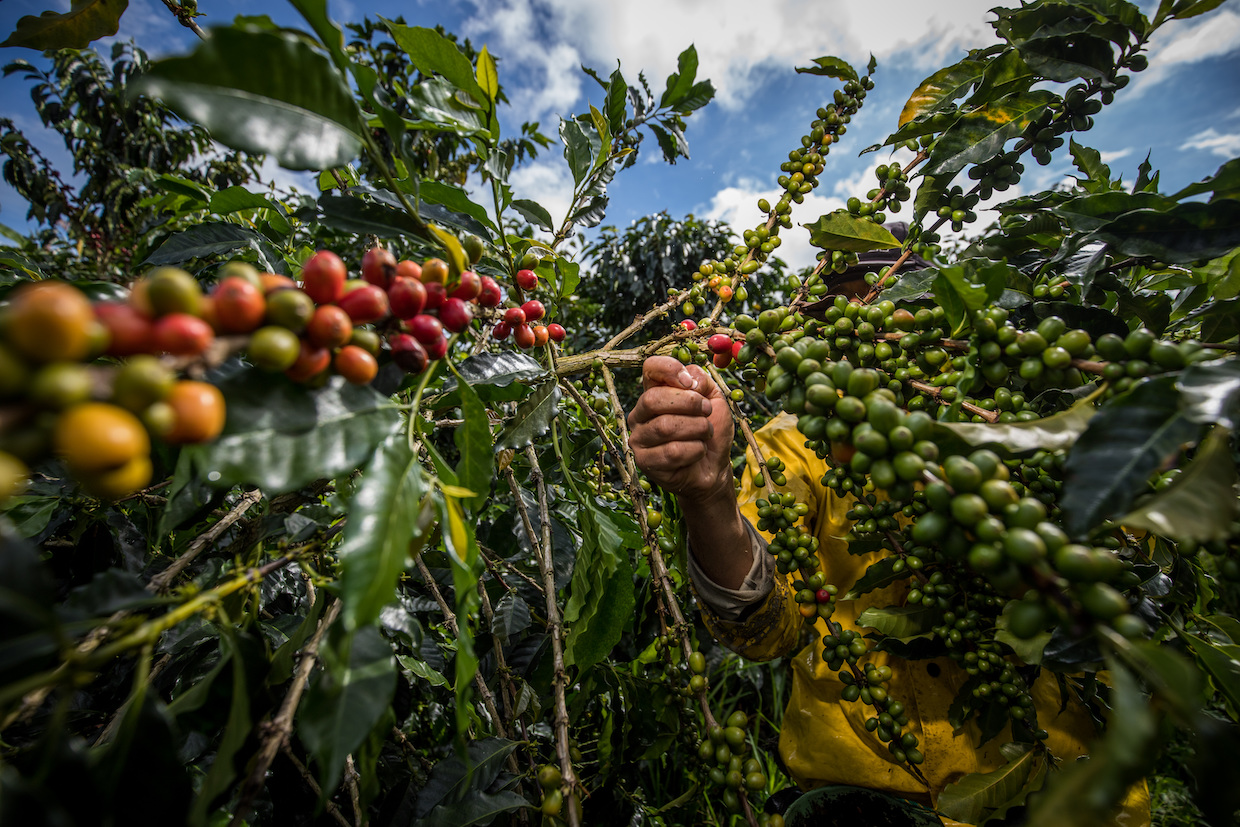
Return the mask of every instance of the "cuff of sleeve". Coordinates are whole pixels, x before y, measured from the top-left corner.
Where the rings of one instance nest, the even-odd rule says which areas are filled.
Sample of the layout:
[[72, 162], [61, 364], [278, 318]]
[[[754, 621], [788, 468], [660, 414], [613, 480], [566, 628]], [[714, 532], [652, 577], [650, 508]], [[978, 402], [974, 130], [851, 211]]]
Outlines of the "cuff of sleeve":
[[691, 549], [688, 558], [689, 576], [698, 598], [711, 612], [721, 619], [731, 621], [740, 621], [747, 611], [757, 606], [771, 593], [774, 583], [775, 560], [768, 552], [768, 544], [746, 519], [745, 525], [749, 540], [749, 547], [753, 562], [749, 571], [738, 589], [724, 588], [713, 581], [701, 570]]

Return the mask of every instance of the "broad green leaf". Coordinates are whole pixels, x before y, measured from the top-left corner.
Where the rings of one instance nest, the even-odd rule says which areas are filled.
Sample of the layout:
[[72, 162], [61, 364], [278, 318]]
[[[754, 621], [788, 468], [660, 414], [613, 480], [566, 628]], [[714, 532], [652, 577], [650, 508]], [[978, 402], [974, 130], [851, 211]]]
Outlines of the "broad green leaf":
[[1183, 444], [1196, 441], [1202, 428], [1180, 412], [1172, 376], [1146, 381], [1100, 408], [1068, 454], [1064, 469], [1065, 480], [1061, 502], [1065, 530], [1075, 538], [1083, 538], [1104, 521], [1125, 514], [1135, 497], [1145, 490], [1150, 476], [1165, 460], [1176, 455]]
[[1051, 212], [1064, 219], [1073, 230], [1088, 232], [1102, 227], [1129, 212], [1142, 209], [1156, 211], [1168, 210], [1175, 205], [1173, 201], [1155, 193], [1141, 192], [1132, 194], [1119, 191], [1115, 191], [1082, 196], [1068, 201], [1053, 208]]
[[424, 662], [408, 655], [398, 654], [396, 658], [401, 667], [410, 673], [426, 681], [432, 686], [449, 687], [449, 683], [444, 676]]
[[633, 570], [622, 537], [607, 512], [600, 510], [586, 497], [579, 511], [583, 541], [574, 565], [573, 576], [564, 610], [564, 621], [568, 631], [565, 646], [566, 661], [584, 673], [606, 657], [620, 640], [631, 618], [636, 603], [633, 582]]
[[1225, 0], [1178, 0], [1173, 7], [1174, 16], [1178, 19], [1186, 19], [1200, 15], [1210, 11], [1222, 5]]
[[410, 110], [404, 114], [407, 128], [413, 129], [455, 133], [463, 137], [480, 136], [490, 136], [486, 115], [484, 111], [462, 99], [456, 86], [442, 78], [434, 77], [417, 84], [408, 91], [406, 98]]
[[1077, 143], [1073, 137], [1069, 142], [1070, 151], [1076, 167], [1085, 177], [1085, 181], [1105, 186], [1110, 183], [1110, 168], [1101, 161], [1101, 154], [1098, 150]]
[[1216, 644], [1196, 635], [1184, 634], [1179, 637], [1192, 653], [1208, 675], [1211, 682], [1227, 701], [1233, 716], [1240, 712], [1240, 644]]
[[1240, 512], [1240, 502], [1233, 489], [1237, 481], [1236, 466], [1232, 459], [1226, 432], [1215, 427], [1202, 443], [1195, 457], [1168, 488], [1151, 496], [1118, 521], [1129, 529], [1143, 529], [1178, 542], [1202, 542], [1224, 539], [1230, 535], [1232, 522]]
[[463, 738], [469, 728], [472, 709], [473, 682], [478, 666], [470, 617], [477, 611], [481, 603], [477, 586], [483, 567], [472, 524], [466, 522], [460, 502], [444, 493], [439, 499], [442, 535], [451, 566], [457, 630], [457, 645], [454, 663], [455, 716], [458, 738]]
[[469, 357], [456, 366], [455, 375], [447, 377], [443, 389], [444, 396], [435, 401], [435, 407], [457, 407], [461, 405], [457, 376], [469, 384], [482, 402], [512, 401], [522, 398], [529, 392], [530, 386], [548, 377], [547, 371], [535, 360], [526, 354], [510, 351], [491, 352], [485, 351]]
[[1192, 364], [1181, 373], [1177, 386], [1181, 396], [1184, 413], [1191, 421], [1203, 423], [1217, 423], [1234, 432], [1240, 429], [1240, 359], [1229, 358]]
[[294, 35], [268, 31], [218, 28], [189, 56], [167, 58], [157, 62], [134, 83], [135, 90], [161, 100], [187, 120], [203, 124], [217, 141], [235, 149], [272, 156], [280, 165], [290, 169], [320, 170], [344, 165], [360, 154], [362, 115], [348, 86], [330, 60]]
[[1110, 40], [1103, 37], [1089, 34], [1076, 33], [1068, 36], [1026, 40], [1016, 45], [1029, 66], [1036, 74], [1051, 80], [1067, 82], [1077, 79], [1093, 80], [1107, 78], [1114, 70], [1114, 55]]
[[496, 446], [500, 448], [520, 449], [530, 444], [534, 438], [546, 432], [552, 421], [558, 414], [558, 403], [561, 393], [555, 380], [550, 380], [537, 385], [526, 399], [521, 403], [512, 419], [496, 439]]
[[1041, 79], [1033, 72], [1017, 50], [1012, 49], [1002, 53], [987, 65], [975, 92], [965, 104], [968, 109], [1002, 97], [1028, 91], [1032, 85]]
[[232, 223], [205, 223], [192, 226], [170, 236], [149, 254], [142, 264], [154, 266], [170, 265], [183, 266], [194, 260], [207, 261], [236, 251], [249, 249], [255, 251], [261, 267], [268, 272], [283, 273], [285, 269], [283, 258], [264, 235], [254, 230]]
[[1209, 288], [1209, 294], [1216, 299], [1230, 299], [1240, 295], [1240, 249], [1207, 262], [1205, 267], [1194, 268], [1194, 274], [1204, 280]]
[[0, 46], [5, 47], [25, 47], [43, 51], [62, 49], [84, 49], [92, 42], [100, 38], [114, 35], [118, 32], [120, 18], [127, 8], [129, 0], [73, 0], [67, 14], [47, 10], [37, 17], [29, 15], [19, 19], [13, 32]]
[[491, 631], [498, 638], [505, 643], [514, 642], [517, 635], [529, 628], [531, 621], [530, 608], [524, 599], [514, 591], [505, 594], [495, 606]]
[[[442, 205], [455, 212], [469, 216], [493, 232], [499, 232], [484, 207], [472, 201], [463, 189], [445, 184], [439, 181], [426, 179], [421, 182], [417, 194], [424, 202]], [[484, 238], [488, 239], [491, 237], [488, 233]]]
[[320, 659], [324, 667], [307, 691], [297, 714], [298, 736], [316, 761], [321, 788], [329, 795], [339, 784], [346, 758], [362, 743], [391, 703], [396, 689], [398, 673], [391, 646], [374, 626], [363, 626], [347, 633], [338, 633], [339, 627], [333, 627], [329, 645], [320, 648]]
[[940, 422], [935, 424], [936, 428], [945, 429], [972, 446], [1001, 447], [1014, 454], [1029, 452], [1037, 450], [1058, 451], [1071, 447], [1088, 427], [1097, 410], [1093, 396], [1077, 402], [1065, 411], [1033, 421], [1010, 423], [988, 423]]
[[842, 210], [822, 215], [816, 222], [803, 225], [810, 232], [811, 244], [822, 249], [861, 253], [878, 249], [898, 248], [902, 245], [886, 228], [863, 218], [853, 216]]
[[419, 819], [414, 825], [424, 825], [423, 820], [437, 808], [450, 808], [463, 805], [468, 799], [476, 796], [491, 786], [499, 778], [508, 757], [521, 743], [498, 738], [486, 738], [466, 744], [465, 757], [453, 756], [439, 761], [432, 769], [425, 785], [418, 795], [413, 814]]
[[591, 104], [590, 109], [590, 118], [599, 137], [599, 145], [595, 155], [595, 159], [590, 171], [594, 172], [607, 162], [612, 146], [612, 137], [609, 123], [602, 113]]
[[1057, 96], [1046, 90], [1035, 90], [1030, 92], [1007, 96], [964, 114], [937, 140], [922, 174], [938, 176], [952, 176], [967, 165], [985, 161], [1000, 151], [1006, 142], [1021, 135], [1028, 124], [1040, 114]]
[[208, 209], [219, 215], [250, 209], [261, 209], [269, 211], [268, 222], [279, 232], [286, 235], [291, 232], [291, 227], [280, 206], [265, 196], [250, 191], [241, 186], [235, 186], [215, 192], [211, 197]]
[[581, 281], [580, 271], [581, 267], [579, 263], [570, 261], [566, 259], [557, 257], [554, 267], [554, 272], [558, 286], [558, 295], [562, 298], [570, 298]]
[[213, 194], [211, 189], [191, 179], [165, 173], [159, 176], [153, 184], [157, 189], [181, 195], [191, 199], [205, 203], [209, 202]]
[[463, 424], [455, 429], [453, 440], [461, 456], [456, 469], [456, 474], [461, 485], [476, 492], [475, 496], [465, 501], [464, 506], [477, 512], [485, 504], [494, 474], [494, 447], [487, 412], [478, 394], [463, 378], [458, 387], [460, 396]]
[[626, 118], [628, 102], [627, 98], [628, 86], [618, 66], [612, 73], [607, 84], [602, 84], [606, 90], [606, 94], [604, 102], [604, 110], [607, 116], [613, 134], [618, 134], [623, 130]]
[[691, 45], [678, 56], [678, 71], [668, 76], [665, 90], [660, 101], [660, 107], [675, 106], [679, 100], [685, 96], [694, 85], [699, 62], [695, 46]]
[[900, 558], [896, 556], [888, 556], [870, 565], [849, 591], [837, 599], [842, 601], [849, 600], [854, 600], [876, 589], [882, 588], [900, 580], [906, 579], [911, 575], [905, 570], [893, 571], [894, 566]]
[[292, 677], [295, 661], [303, 646], [315, 632], [328, 601], [321, 599], [316, 599], [301, 622], [288, 638], [271, 656], [271, 666], [266, 677], [266, 685], [271, 686], [279, 686]]
[[498, 815], [520, 809], [532, 807], [520, 794], [511, 790], [503, 790], [493, 793], [477, 790], [461, 802], [448, 806], [442, 806], [432, 811], [426, 818], [413, 822], [412, 827], [465, 827], [491, 824]]
[[686, 115], [701, 108], [710, 102], [715, 97], [715, 90], [711, 81], [705, 80], [694, 84], [690, 89], [673, 104], [672, 111], [682, 115]]
[[813, 66], [807, 67], [796, 67], [795, 72], [830, 77], [846, 81], [851, 80], [855, 81], [860, 78], [857, 72], [849, 63], [840, 58], [832, 56], [825, 56], [813, 59]]
[[577, 120], [561, 120], [560, 131], [560, 137], [565, 146], [564, 155], [576, 185], [580, 185], [593, 167], [595, 155], [592, 151], [592, 138], [586, 134], [585, 128]]
[[369, 625], [377, 619], [383, 607], [395, 599], [398, 579], [410, 560], [411, 544], [418, 542], [428, 526], [423, 525], [423, 499], [427, 490], [423, 469], [410, 449], [406, 435], [396, 430], [373, 453], [351, 501], [342, 545], [338, 553], [340, 568], [340, 589], [345, 627], [353, 629]]
[[901, 274], [897, 282], [884, 289], [881, 295], [883, 299], [897, 303], [917, 299], [930, 292], [933, 283], [938, 274], [937, 268], [928, 268], [922, 270]]
[[394, 41], [405, 53], [416, 68], [424, 75], [438, 74], [459, 89], [463, 90], [481, 106], [485, 107], [491, 105], [492, 99], [483, 89], [475, 78], [475, 69], [466, 56], [455, 43], [433, 29], [422, 27], [411, 27], [379, 17], [392, 35]]
[[536, 202], [525, 199], [516, 199], [511, 202], [511, 206], [524, 218], [536, 226], [548, 232], [554, 231], [554, 222], [549, 212], [541, 205]]
[[1226, 162], [1212, 175], [1199, 182], [1189, 185], [1170, 197], [1176, 201], [1210, 192], [1214, 193], [1211, 200], [1218, 198], [1235, 198], [1240, 197], [1240, 158], [1236, 158]]
[[182, 458], [188, 455], [195, 474], [217, 489], [242, 484], [258, 485], [269, 495], [296, 490], [318, 479], [335, 477], [356, 470], [400, 423], [399, 413], [388, 400], [370, 388], [351, 385], [338, 376], [322, 389], [314, 390], [251, 368], [218, 383], [228, 402], [224, 432], [215, 442], [182, 448]]
[[1097, 231], [1098, 237], [1112, 245], [1117, 252], [1133, 256], [1147, 256], [1171, 263], [1190, 263], [1223, 255], [1240, 245], [1240, 201], [1224, 199], [1207, 204], [1196, 202], [1181, 203], [1165, 211], [1146, 209], [1132, 211], [1109, 222]]
[[323, 223], [338, 230], [360, 234], [372, 234], [382, 238], [391, 238], [406, 235], [423, 235], [422, 226], [403, 210], [370, 199], [366, 199], [352, 194], [344, 195], [329, 190], [320, 196], [317, 203]]
[[974, 84], [980, 80], [987, 65], [986, 61], [967, 58], [958, 63], [941, 69], [925, 79], [910, 96], [903, 108], [898, 119], [898, 126], [902, 127], [922, 115], [938, 111], [955, 100], [967, 94]]
[[940, 616], [938, 608], [930, 608], [919, 606], [890, 607], [882, 608], [872, 607], [865, 610], [857, 617], [856, 625], [874, 629], [882, 634], [904, 640], [928, 633]]
[[485, 44], [478, 54], [475, 76], [478, 86], [493, 105], [499, 92], [499, 86], [496, 62], [489, 52]]
[[969, 823], [979, 823], [986, 811], [997, 809], [1021, 794], [1037, 763], [1042, 760], [1040, 752], [1027, 747], [1023, 753], [992, 772], [986, 773], [971, 773], [945, 787], [939, 797], [937, 808], [939, 813], [954, 820]]

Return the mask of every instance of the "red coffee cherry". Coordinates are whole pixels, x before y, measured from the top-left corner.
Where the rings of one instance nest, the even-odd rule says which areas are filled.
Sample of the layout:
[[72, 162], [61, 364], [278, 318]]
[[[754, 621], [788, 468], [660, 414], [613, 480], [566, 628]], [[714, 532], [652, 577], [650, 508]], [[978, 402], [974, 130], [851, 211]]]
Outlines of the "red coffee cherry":
[[524, 303], [521, 308], [524, 311], [527, 321], [531, 322], [542, 318], [545, 314], [545, 308], [542, 302], [537, 300], [532, 299]]
[[527, 269], [517, 270], [515, 278], [517, 285], [523, 290], [532, 290], [538, 285], [538, 275], [532, 270]]
[[321, 250], [311, 256], [304, 265], [302, 274], [303, 290], [318, 304], [337, 303], [342, 294], [347, 275], [347, 270], [342, 260], [333, 251]]
[[397, 262], [394, 255], [389, 251], [380, 247], [373, 247], [364, 254], [362, 261], [362, 276], [365, 281], [386, 290], [397, 271]]
[[563, 342], [566, 337], [566, 332], [564, 327], [557, 323], [552, 323], [547, 326], [548, 333], [551, 340], [557, 343]]

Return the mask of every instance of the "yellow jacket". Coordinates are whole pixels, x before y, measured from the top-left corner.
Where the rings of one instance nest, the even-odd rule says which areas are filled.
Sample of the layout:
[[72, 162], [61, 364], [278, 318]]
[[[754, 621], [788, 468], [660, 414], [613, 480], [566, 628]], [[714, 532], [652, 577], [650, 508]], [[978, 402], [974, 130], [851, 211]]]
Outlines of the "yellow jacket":
[[[793, 680], [780, 738], [780, 751], [792, 779], [804, 790], [833, 783], [866, 787], [934, 806], [944, 787], [970, 773], [992, 771], [1007, 762], [998, 748], [1011, 739], [1010, 728], [979, 747], [980, 731], [974, 721], [955, 732], [948, 721], [948, 709], [968, 676], [949, 659], [905, 660], [879, 652], [866, 656], [878, 666], [886, 664], [893, 670], [888, 696], [903, 703], [926, 761], [920, 766], [928, 785], [891, 759], [884, 743], [864, 728], [873, 707], [840, 698], [844, 685], [821, 658], [824, 621], [816, 620], [813, 640], [792, 657]], [[826, 578], [843, 595], [882, 553], [851, 556], [843, 539], [852, 524], [844, 517], [853, 503], [820, 484], [828, 465], [806, 449], [793, 416], [781, 414], [756, 434], [765, 456], [778, 456], [786, 465], [787, 488], [809, 506], [810, 526], [819, 540], [819, 555]], [[746, 658], [762, 661], [793, 654], [804, 624], [794, 597], [790, 575], [776, 575], [773, 592], [740, 622], [726, 620], [702, 605], [703, 622], [721, 643]], [[1039, 725], [1048, 731], [1047, 746], [1055, 757], [1068, 762], [1087, 751], [1087, 742], [1097, 736], [1093, 723], [1078, 703], [1061, 712], [1058, 686], [1045, 672], [1033, 689]], [[855, 628], [856, 617], [869, 606], [903, 605], [908, 582], [900, 582], [850, 601], [838, 601], [832, 619], [846, 629]], [[1149, 824], [1149, 800], [1144, 783], [1132, 790], [1117, 823], [1134, 826]], [[761, 495], [746, 472], [740, 495], [741, 512], [756, 525], [756, 501]]]

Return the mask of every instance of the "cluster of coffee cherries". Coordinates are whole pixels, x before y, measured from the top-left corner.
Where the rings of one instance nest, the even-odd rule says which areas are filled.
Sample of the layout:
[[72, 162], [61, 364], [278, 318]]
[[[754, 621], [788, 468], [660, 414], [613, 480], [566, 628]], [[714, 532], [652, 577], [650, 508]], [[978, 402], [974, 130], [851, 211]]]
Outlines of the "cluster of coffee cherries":
[[[543, 303], [536, 299], [530, 299], [520, 305], [507, 308], [492, 330], [493, 337], [498, 340], [503, 340], [511, 335], [515, 344], [522, 349], [545, 346], [550, 341], [558, 344], [564, 341], [566, 332], [562, 325], [556, 323], [544, 324], [540, 323], [546, 315], [546, 309]], [[536, 273], [529, 269], [517, 270], [515, 281], [523, 291], [531, 291], [537, 288], [539, 281]]]
[[136, 283], [127, 301], [94, 304], [76, 287], [66, 282], [40, 281], [18, 286], [0, 310], [0, 460], [0, 501], [23, 489], [30, 465], [52, 455], [59, 457], [87, 493], [103, 499], [121, 498], [144, 488], [152, 477], [151, 436], [176, 445], [213, 440], [224, 427], [224, 398], [213, 385], [177, 377], [174, 358], [201, 353], [215, 337], [215, 328], [203, 315], [197, 283], [182, 271], [160, 270]]
[[739, 812], [741, 808], [740, 798], [741, 794], [766, 790], [767, 779], [758, 760], [750, 755], [747, 729], [750, 723], [746, 712], [737, 710], [728, 717], [724, 726], [716, 725], [710, 728], [706, 738], [701, 739], [696, 746], [698, 758], [709, 767], [708, 777], [712, 785], [723, 790], [722, 799], [725, 807], [731, 812]]

